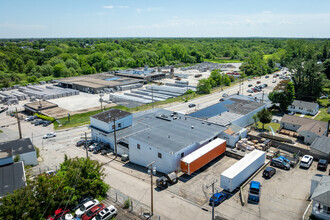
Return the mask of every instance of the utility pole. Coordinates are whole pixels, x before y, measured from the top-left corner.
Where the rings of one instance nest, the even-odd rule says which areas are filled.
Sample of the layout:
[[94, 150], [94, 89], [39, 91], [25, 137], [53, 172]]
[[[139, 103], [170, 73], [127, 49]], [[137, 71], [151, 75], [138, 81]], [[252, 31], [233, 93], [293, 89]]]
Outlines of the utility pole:
[[22, 134], [21, 129], [20, 120], [18, 116], [18, 112], [16, 107], [16, 116], [18, 125], [19, 135], [19, 139], [22, 139]]
[[205, 187], [208, 188], [212, 186], [212, 199], [213, 197], [212, 206], [212, 220], [214, 220], [214, 185], [217, 181], [217, 179], [213, 180], [211, 184]]
[[115, 160], [117, 157], [117, 150], [116, 135], [116, 123], [115, 125], [116, 122], [114, 117], [113, 121], [114, 125], [114, 146], [115, 156]]
[[153, 164], [156, 162], [154, 161], [145, 166], [148, 168], [148, 173], [150, 174], [151, 178], [151, 210], [150, 217], [153, 216], [153, 175], [157, 174], [156, 173], [156, 167], [153, 167]]
[[262, 97], [262, 101], [261, 101], [263, 104], [264, 96], [264, 92], [263, 90]]
[[86, 152], [86, 158], [88, 158], [88, 154], [87, 143], [87, 135], [85, 131], [85, 145], [84, 143]]

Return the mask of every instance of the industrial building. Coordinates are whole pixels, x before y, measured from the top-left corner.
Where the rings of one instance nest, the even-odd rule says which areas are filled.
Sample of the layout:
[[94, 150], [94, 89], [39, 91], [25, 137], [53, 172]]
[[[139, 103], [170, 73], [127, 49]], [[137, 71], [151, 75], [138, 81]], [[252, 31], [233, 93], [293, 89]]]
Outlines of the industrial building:
[[[20, 162], [14, 163], [12, 162], [2, 166], [0, 166], [0, 198], [4, 197], [5, 195], [13, 193], [14, 190], [24, 187], [26, 184], [26, 178], [25, 173], [24, 164], [21, 160]], [[1, 151], [0, 153], [0, 159], [1, 157]]]
[[[219, 141], [218, 136], [227, 129], [226, 127], [205, 121], [201, 119], [192, 117], [162, 109], [155, 109], [132, 114], [117, 110], [115, 115], [110, 112], [115, 113], [113, 109], [91, 117], [92, 138], [109, 144], [114, 150], [114, 132], [112, 132], [114, 119], [115, 117], [116, 125], [116, 137], [118, 154], [128, 154], [131, 162], [143, 166], [155, 160], [155, 165], [160, 172], [167, 173], [181, 169], [181, 159], [198, 149], [203, 147], [212, 149], [211, 145], [216, 147], [226, 142], [222, 140], [217, 144], [207, 145], [210, 143]], [[203, 162], [198, 164], [203, 167]], [[120, 128], [118, 122], [122, 123]], [[218, 155], [224, 152], [220, 151]], [[201, 167], [196, 167], [195, 170]], [[208, 154], [205, 153], [200, 156]]]
[[25, 138], [21, 139], [5, 142], [0, 143], [0, 153], [2, 153], [2, 157], [0, 161], [0, 166], [7, 163], [7, 161], [11, 160], [13, 161], [15, 156], [19, 156], [21, 162], [22, 161], [23, 161], [25, 165], [37, 165], [37, 155], [36, 150], [31, 141], [30, 138]]
[[161, 71], [158, 71], [154, 69], [149, 69], [148, 66], [145, 66], [143, 70], [138, 69], [136, 70], [128, 70], [116, 71], [115, 74], [117, 76], [129, 77], [132, 78], [139, 79], [143, 80], [147, 82], [164, 79], [166, 75], [166, 73]]
[[72, 77], [60, 79], [56, 80], [60, 86], [77, 90], [84, 92], [93, 93], [95, 94], [106, 91], [116, 91], [121, 90], [121, 87], [124, 86], [136, 84], [141, 87], [145, 83], [145, 79], [140, 79], [121, 76], [115, 76], [114, 74], [106, 73], [100, 73], [98, 74], [86, 75], [82, 76]]

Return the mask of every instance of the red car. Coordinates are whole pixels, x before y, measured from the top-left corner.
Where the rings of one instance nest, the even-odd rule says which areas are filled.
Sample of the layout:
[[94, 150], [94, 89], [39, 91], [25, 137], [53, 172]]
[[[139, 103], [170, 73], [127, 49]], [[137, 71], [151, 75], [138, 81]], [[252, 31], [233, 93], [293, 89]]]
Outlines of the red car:
[[262, 82], [260, 81], [255, 82], [258, 84], [259, 84]]
[[63, 216], [65, 216], [65, 214], [70, 213], [70, 210], [66, 209], [68, 210], [65, 210], [61, 208], [59, 210], [58, 208], [55, 212], [55, 215], [53, 216], [49, 216], [48, 215], [47, 220], [55, 220], [59, 219]]
[[89, 210], [83, 215], [81, 219], [84, 220], [89, 220], [91, 219], [96, 215], [102, 210], [106, 207], [105, 206], [102, 202], [101, 204], [99, 204], [95, 206]]

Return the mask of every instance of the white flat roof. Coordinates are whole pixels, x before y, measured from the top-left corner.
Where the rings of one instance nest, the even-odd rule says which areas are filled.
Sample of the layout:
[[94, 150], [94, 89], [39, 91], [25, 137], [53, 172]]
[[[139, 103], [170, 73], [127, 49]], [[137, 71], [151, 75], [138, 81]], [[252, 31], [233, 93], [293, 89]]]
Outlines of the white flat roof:
[[221, 144], [225, 142], [225, 140], [218, 138], [216, 138], [216, 139], [212, 141], [198, 149], [181, 159], [182, 161], [186, 163], [190, 163], [205, 154], [212, 150]]
[[264, 155], [265, 157], [265, 152], [263, 151], [257, 150], [253, 150], [253, 151], [248, 154], [247, 154], [240, 160], [226, 170], [220, 175], [225, 176], [228, 178], [233, 178], [248, 166], [261, 156]]

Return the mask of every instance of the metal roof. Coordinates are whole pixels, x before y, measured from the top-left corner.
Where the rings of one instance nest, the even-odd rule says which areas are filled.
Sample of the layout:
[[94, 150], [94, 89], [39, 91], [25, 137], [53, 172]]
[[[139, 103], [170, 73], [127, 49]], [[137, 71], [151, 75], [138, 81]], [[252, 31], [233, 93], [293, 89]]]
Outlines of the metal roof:
[[319, 183], [315, 189], [313, 193], [311, 198], [315, 201], [319, 202], [329, 207], [330, 207], [330, 177], [326, 175], [323, 175]]
[[296, 107], [294, 108], [303, 108], [310, 109], [314, 109], [318, 107], [318, 104], [316, 103], [309, 102], [298, 100], [294, 100], [292, 104], [290, 104]]
[[[208, 139], [212, 138], [218, 135], [226, 129], [225, 127], [211, 123], [205, 121], [197, 118], [190, 117], [180, 113], [173, 114], [174, 112], [162, 109], [153, 109], [148, 111], [138, 112], [133, 114], [133, 121], [132, 126], [122, 129], [116, 132], [118, 142], [121, 141], [128, 143], [128, 138], [130, 137], [166, 152], [176, 152], [186, 147], [195, 143], [201, 143]], [[113, 137], [109, 138], [113, 140]], [[164, 116], [163, 118], [159, 116]]]
[[323, 136], [321, 137], [317, 137], [313, 142], [310, 147], [311, 148], [315, 149], [319, 151], [329, 155], [330, 153], [330, 138], [328, 137]]
[[12, 149], [12, 151], [13, 155], [17, 155], [26, 153], [35, 151], [35, 149], [30, 139], [31, 138], [25, 138], [21, 139], [5, 142], [0, 143], [0, 151], [3, 151], [8, 149]]
[[220, 114], [212, 117], [206, 120], [209, 122], [215, 123], [220, 125], [225, 126], [230, 125], [232, 122], [233, 121], [242, 117], [243, 117], [243, 115], [235, 113], [229, 112], [224, 112]]
[[4, 197], [7, 193], [11, 193], [15, 190], [24, 187], [26, 178], [25, 177], [24, 165], [22, 161], [20, 161], [20, 162], [0, 167], [0, 197]]
[[194, 161], [207, 153], [220, 145], [226, 141], [217, 137], [216, 139], [207, 144], [193, 152], [181, 159], [183, 160], [180, 160], [186, 163], [190, 163]]
[[131, 115], [131, 113], [124, 111], [113, 108], [113, 109], [108, 110], [97, 114], [90, 117], [107, 123], [111, 122], [115, 119], [117, 120], [121, 118], [125, 117], [129, 115]]
[[261, 103], [250, 101], [240, 99], [236, 98], [231, 98], [227, 100], [230, 100], [234, 102], [231, 104], [226, 105], [226, 107], [231, 113], [235, 113], [243, 115], [245, 115], [263, 106], [267, 106], [266, 105], [265, 103]]
[[253, 151], [247, 154], [241, 159], [237, 162], [222, 173], [221, 172], [221, 176], [225, 176], [229, 178], [233, 178], [252, 163], [258, 158], [263, 155], [265, 155], [265, 152], [263, 151], [257, 150], [253, 150]]

